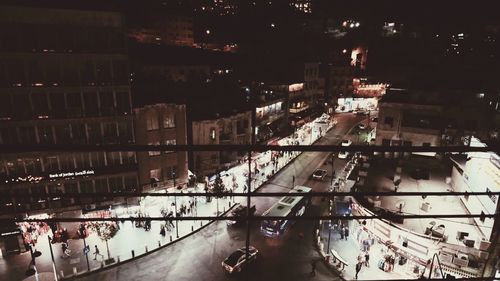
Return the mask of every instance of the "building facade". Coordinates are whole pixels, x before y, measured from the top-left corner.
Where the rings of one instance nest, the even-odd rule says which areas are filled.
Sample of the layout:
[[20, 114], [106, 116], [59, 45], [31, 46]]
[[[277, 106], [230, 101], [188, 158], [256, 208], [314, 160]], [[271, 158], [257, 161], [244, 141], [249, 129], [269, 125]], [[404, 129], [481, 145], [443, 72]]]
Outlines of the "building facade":
[[[251, 110], [223, 117], [192, 122], [193, 145], [210, 144], [250, 144], [251, 140]], [[220, 170], [231, 166], [246, 155], [244, 151], [197, 151], [193, 152], [193, 171], [198, 176], [205, 176], [213, 174]]]
[[[471, 135], [487, 141], [495, 127], [494, 112], [475, 95], [468, 95], [464, 93], [444, 92], [412, 91], [401, 89], [391, 89], [379, 102], [379, 113], [376, 131], [376, 145], [395, 146], [435, 146], [458, 145], [468, 145]], [[399, 153], [386, 153], [397, 157], [403, 156]]]
[[[1, 7], [0, 12], [0, 85], [0, 143], [33, 145], [42, 144], [64, 145], [73, 144], [134, 144], [134, 137], [128, 67], [123, 28], [123, 17], [118, 13], [104, 12], [11, 7]], [[7, 154], [0, 155], [0, 214], [24, 216], [43, 213], [65, 216], [66, 211], [77, 217], [86, 211], [117, 205], [137, 203], [135, 199], [98, 197], [84, 198], [61, 198], [59, 194], [105, 192], [119, 193], [138, 190], [136, 152], [75, 152], [51, 152]], [[30, 197], [13, 197], [22, 194]]]
[[[186, 127], [186, 105], [166, 104], [161, 104], [147, 105], [140, 108], [135, 108], [135, 121], [136, 143], [144, 145], [183, 145], [187, 144]], [[188, 173], [187, 151], [151, 151], [147, 152], [138, 152], [137, 157], [139, 169], [139, 183], [143, 190], [155, 190], [181, 186], [185, 187], [187, 183]]]

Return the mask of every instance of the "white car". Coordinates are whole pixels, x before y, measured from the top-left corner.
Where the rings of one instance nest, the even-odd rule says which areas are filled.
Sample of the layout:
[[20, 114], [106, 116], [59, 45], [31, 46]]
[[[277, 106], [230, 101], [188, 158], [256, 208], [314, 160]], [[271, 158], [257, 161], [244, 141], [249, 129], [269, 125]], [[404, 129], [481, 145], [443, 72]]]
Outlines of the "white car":
[[341, 159], [345, 159], [349, 156], [349, 152], [344, 151], [340, 151], [338, 154], [338, 158]]
[[350, 140], [343, 140], [341, 144], [341, 146], [350, 146], [352, 143], [352, 141]]
[[367, 125], [366, 127], [366, 124], [362, 123], [359, 123], [358, 126], [359, 129], [362, 130], [366, 129]]
[[[241, 271], [243, 266], [245, 266], [246, 262], [245, 263], [246, 257], [246, 247], [241, 247], [230, 255], [230, 256], [223, 261], [222, 264], [223, 269], [227, 271], [229, 273], [239, 272]], [[255, 247], [251, 246], [249, 246], [248, 253], [249, 257], [249, 261], [247, 262], [252, 262], [256, 260], [258, 252], [258, 251]]]
[[322, 180], [322, 182], [325, 178], [327, 174], [327, 171], [323, 169], [316, 169], [312, 175], [312, 179], [318, 180]]

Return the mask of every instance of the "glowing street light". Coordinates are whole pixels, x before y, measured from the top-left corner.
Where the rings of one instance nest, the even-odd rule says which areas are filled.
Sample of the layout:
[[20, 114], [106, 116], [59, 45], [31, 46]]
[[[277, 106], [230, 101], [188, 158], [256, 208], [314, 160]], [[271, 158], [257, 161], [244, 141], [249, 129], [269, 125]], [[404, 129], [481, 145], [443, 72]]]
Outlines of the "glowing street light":
[[205, 32], [208, 36], [211, 32], [208, 28]]
[[346, 54], [344, 53], [347, 53], [347, 49], [343, 49], [342, 52], [342, 53]]
[[356, 22], [355, 27], [359, 27], [360, 25], [360, 23], [358, 22]]

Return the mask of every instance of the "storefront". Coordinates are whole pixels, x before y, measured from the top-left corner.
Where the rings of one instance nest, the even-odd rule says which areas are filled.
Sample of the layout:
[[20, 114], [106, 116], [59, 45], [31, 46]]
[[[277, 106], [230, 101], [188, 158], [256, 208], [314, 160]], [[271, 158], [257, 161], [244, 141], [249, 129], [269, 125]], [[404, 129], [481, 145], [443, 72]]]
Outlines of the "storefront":
[[339, 98], [337, 102], [338, 104], [337, 108], [336, 109], [337, 112], [351, 112], [357, 110], [365, 110], [367, 111], [372, 110], [376, 110], [376, 109], [378, 105], [378, 99], [373, 97], [374, 98], [358, 98], [348, 97], [346, 98]]

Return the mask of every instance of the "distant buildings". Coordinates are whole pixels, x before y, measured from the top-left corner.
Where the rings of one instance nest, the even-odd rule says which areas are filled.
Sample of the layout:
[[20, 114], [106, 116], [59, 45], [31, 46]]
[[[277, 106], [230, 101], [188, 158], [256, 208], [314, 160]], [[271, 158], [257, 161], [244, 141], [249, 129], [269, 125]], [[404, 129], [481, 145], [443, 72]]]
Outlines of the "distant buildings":
[[[187, 144], [186, 124], [186, 105], [166, 104], [160, 104], [146, 105], [138, 108], [134, 108], [135, 115], [136, 143], [144, 145], [183, 145]], [[143, 191], [148, 191], [176, 187], [185, 187], [187, 184], [188, 172], [187, 151], [151, 151], [147, 152], [138, 152], [137, 157], [139, 172], [139, 183]]]
[[191, 47], [194, 45], [193, 26], [193, 20], [191, 17], [169, 14], [171, 15], [166, 15], [160, 19], [156, 20], [150, 27], [132, 28], [128, 31], [128, 36], [135, 41], [141, 43], [149, 43], [180, 46], [187, 46]]

